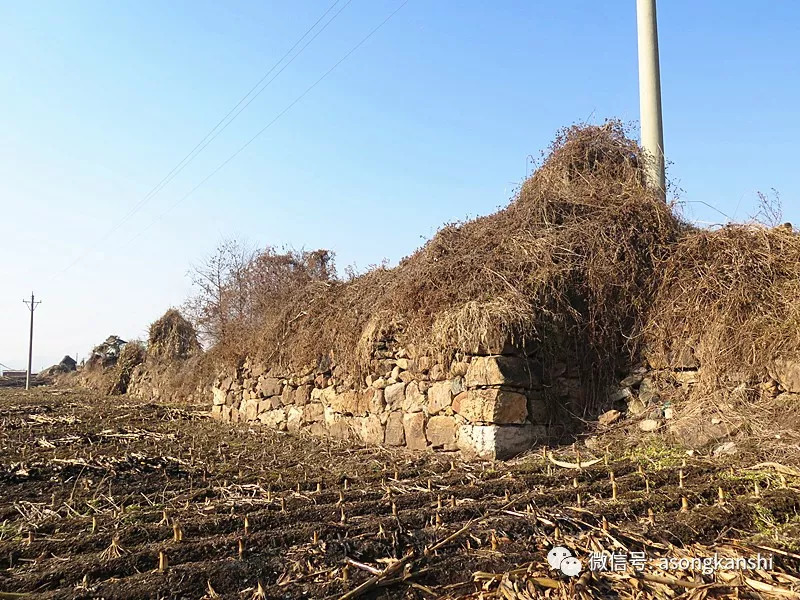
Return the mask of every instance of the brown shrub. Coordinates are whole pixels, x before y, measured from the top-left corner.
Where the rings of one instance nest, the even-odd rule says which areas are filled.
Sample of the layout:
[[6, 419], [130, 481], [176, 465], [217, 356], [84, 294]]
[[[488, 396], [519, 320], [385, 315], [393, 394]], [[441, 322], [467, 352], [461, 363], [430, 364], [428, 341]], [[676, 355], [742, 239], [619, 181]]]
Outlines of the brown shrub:
[[715, 386], [732, 376], [741, 381], [763, 379], [772, 361], [779, 356], [800, 353], [800, 250], [800, 238], [789, 225], [771, 228], [756, 224], [728, 226], [714, 231], [692, 230], [677, 243], [662, 266], [658, 292], [651, 310], [647, 328], [648, 344], [660, 359], [687, 343], [703, 366], [702, 374], [707, 384]]
[[656, 268], [685, 229], [667, 205], [643, 186], [639, 147], [627, 137], [621, 124], [612, 121], [603, 126], [565, 129], [553, 145], [542, 167], [525, 183], [510, 206], [492, 215], [443, 227], [432, 240], [393, 269], [379, 267], [349, 281], [335, 280], [328, 269], [308, 269], [309, 253], [279, 255], [269, 251], [252, 259], [219, 297], [238, 297], [241, 314], [218, 339], [218, 346], [257, 356], [271, 365], [308, 366], [328, 356], [345, 371], [360, 376], [386, 339], [414, 345], [419, 353], [436, 354], [447, 362], [456, 351], [473, 352], [499, 333], [509, 335], [519, 346], [534, 347], [543, 362], [568, 359], [583, 365], [587, 390], [597, 392], [618, 366], [636, 353], [645, 314], [657, 285]]
[[136, 367], [144, 362], [146, 358], [146, 351], [144, 345], [139, 341], [132, 341], [127, 343], [123, 346], [115, 365], [110, 373], [110, 383], [107, 394], [116, 395], [125, 394], [131, 379], [131, 375]]
[[157, 360], [184, 360], [197, 353], [201, 350], [197, 337], [197, 333], [193, 325], [175, 309], [169, 309], [163, 316], [150, 325], [147, 351], [148, 355]]

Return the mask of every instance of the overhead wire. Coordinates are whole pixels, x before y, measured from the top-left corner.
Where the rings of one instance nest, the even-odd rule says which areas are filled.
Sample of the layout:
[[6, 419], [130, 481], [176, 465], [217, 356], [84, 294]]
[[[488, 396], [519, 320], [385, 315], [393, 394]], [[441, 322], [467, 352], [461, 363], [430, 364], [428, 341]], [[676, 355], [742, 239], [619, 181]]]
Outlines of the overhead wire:
[[262, 86], [265, 80], [278, 68], [342, 0], [335, 0], [320, 16], [261, 78], [195, 146], [166, 175], [113, 226], [100, 238], [77, 257], [55, 276], [64, 274], [91, 253], [92, 249], [106, 240], [119, 229], [146, 204], [162, 190], [237, 118], [282, 72], [300, 56], [303, 52], [341, 13], [353, 0], [347, 0], [339, 9], [291, 58], [279, 71]]
[[356, 44], [341, 58], [289, 104], [261, 129], [185, 194], [174, 202], [162, 213], [128, 241], [130, 245], [172, 210], [188, 198], [241, 153], [289, 111], [353, 54], [398, 13], [411, 0], [404, 0], [400, 5]]

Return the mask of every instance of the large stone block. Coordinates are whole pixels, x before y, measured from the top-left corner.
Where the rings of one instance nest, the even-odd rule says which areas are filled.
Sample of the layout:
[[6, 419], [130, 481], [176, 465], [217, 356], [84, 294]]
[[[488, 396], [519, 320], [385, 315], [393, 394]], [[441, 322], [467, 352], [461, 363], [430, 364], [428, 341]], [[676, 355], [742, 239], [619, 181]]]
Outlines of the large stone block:
[[389, 446], [403, 446], [405, 443], [405, 435], [403, 423], [403, 415], [399, 412], [392, 412], [387, 416], [385, 435], [385, 444]]
[[214, 406], [220, 406], [225, 404], [226, 400], [226, 392], [220, 388], [214, 387], [212, 390], [213, 398], [213, 402], [212, 400]]
[[254, 400], [248, 400], [244, 403], [244, 411], [243, 409], [244, 418], [248, 421], [253, 421], [257, 418], [259, 405], [258, 401]]
[[505, 385], [505, 386], [530, 388], [538, 383], [531, 372], [527, 361], [523, 358], [508, 356], [474, 356], [465, 375], [465, 382], [468, 387], [497, 386]]
[[373, 415], [383, 412], [386, 406], [383, 389], [369, 388], [361, 393], [361, 402], [360, 400], [361, 411]]
[[308, 423], [323, 421], [325, 412], [323, 403], [311, 403], [304, 406], [302, 410], [303, 417], [302, 418], [303, 422]]
[[527, 399], [525, 395], [518, 392], [496, 388], [482, 389], [468, 390], [455, 397], [453, 401], [453, 410], [472, 423], [521, 424], [527, 419]]
[[283, 388], [281, 396], [281, 401], [282, 405], [286, 406], [294, 403], [294, 388], [286, 384]]
[[295, 406], [290, 406], [287, 410], [287, 429], [291, 432], [296, 432], [300, 430], [303, 424], [303, 409]]
[[529, 449], [537, 442], [546, 439], [547, 432], [544, 427], [527, 424], [521, 425], [464, 425], [459, 428], [457, 439], [458, 448], [468, 455], [473, 455], [486, 459], [508, 459]]
[[440, 381], [432, 384], [428, 391], [428, 412], [432, 415], [438, 414], [451, 406], [453, 397], [452, 390], [452, 383], [449, 381]]
[[281, 381], [280, 379], [272, 377], [265, 377], [261, 376], [259, 380], [257, 388], [258, 393], [263, 397], [268, 397], [280, 395], [282, 390]]
[[405, 397], [405, 389], [407, 384], [403, 382], [399, 382], [387, 386], [384, 391], [386, 404], [391, 408], [399, 408], [401, 407]]
[[[359, 396], [355, 391], [348, 390], [338, 394], [326, 394], [329, 399], [328, 404], [333, 411], [342, 414], [355, 415], [359, 413]], [[325, 401], [325, 395], [322, 400]]]
[[266, 426], [275, 429], [283, 429], [287, 428], [287, 416], [284, 409], [277, 409], [262, 413], [258, 416], [258, 420]]
[[329, 435], [334, 438], [344, 440], [349, 440], [353, 439], [353, 429], [351, 425], [352, 418], [350, 417], [337, 416], [334, 420], [328, 427]]
[[430, 418], [426, 426], [426, 435], [428, 440], [433, 447], [448, 447], [453, 445], [456, 439], [457, 427], [455, 418], [451, 416], [438, 415]]
[[404, 398], [402, 405], [403, 411], [409, 413], [420, 412], [423, 410], [425, 403], [425, 395], [421, 392], [419, 384], [417, 381], [413, 381], [406, 386]]
[[212, 419], [218, 420], [222, 420], [223, 416], [222, 415], [224, 405], [218, 405], [216, 404], [212, 406], [211, 415]]
[[298, 386], [294, 393], [294, 404], [298, 406], [304, 406], [310, 402], [311, 396], [312, 386], [307, 384]]
[[382, 445], [384, 442], [384, 428], [378, 415], [373, 414], [360, 419], [360, 437], [367, 445]]
[[424, 450], [427, 446], [427, 440], [425, 434], [425, 418], [424, 414], [420, 412], [403, 414], [403, 426], [405, 434], [406, 444], [409, 449], [416, 450]]

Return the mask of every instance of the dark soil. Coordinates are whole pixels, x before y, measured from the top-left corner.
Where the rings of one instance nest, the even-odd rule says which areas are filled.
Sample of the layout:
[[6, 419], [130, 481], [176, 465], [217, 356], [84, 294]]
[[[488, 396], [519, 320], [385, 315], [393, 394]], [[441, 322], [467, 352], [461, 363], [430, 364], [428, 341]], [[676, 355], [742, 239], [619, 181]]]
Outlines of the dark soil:
[[[576, 584], [548, 570], [545, 555], [556, 540], [603, 539], [603, 518], [613, 539], [633, 550], [663, 553], [700, 544], [709, 549], [725, 544], [770, 540], [769, 529], [796, 525], [800, 499], [794, 480], [780, 481], [774, 473], [751, 473], [730, 465], [688, 457], [686, 465], [616, 455], [579, 473], [549, 465], [538, 452], [505, 464], [463, 463], [456, 454], [417, 455], [379, 448], [360, 448], [337, 442], [213, 422], [200, 407], [164, 405], [44, 387], [32, 390], [0, 389], [0, 597], [75, 598], [336, 598], [372, 576], [357, 565], [345, 568], [347, 558], [380, 569], [413, 551], [415, 558], [409, 569], [361, 598], [476, 598], [482, 584], [473, 582], [474, 572], [502, 573], [528, 566], [573, 590]], [[799, 557], [785, 543], [774, 556], [776, 571], [797, 576]], [[604, 582], [587, 597], [627, 597], [627, 585]], [[736, 592], [739, 597], [771, 597], [748, 587], [706, 589], [710, 597]], [[426, 556], [425, 550], [470, 524], [460, 535]], [[614, 471], [618, 496], [613, 500], [609, 470]], [[502, 597], [490, 586], [485, 598]], [[167, 568], [159, 570], [159, 556], [166, 558]], [[752, 490], [759, 480], [759, 496]]]

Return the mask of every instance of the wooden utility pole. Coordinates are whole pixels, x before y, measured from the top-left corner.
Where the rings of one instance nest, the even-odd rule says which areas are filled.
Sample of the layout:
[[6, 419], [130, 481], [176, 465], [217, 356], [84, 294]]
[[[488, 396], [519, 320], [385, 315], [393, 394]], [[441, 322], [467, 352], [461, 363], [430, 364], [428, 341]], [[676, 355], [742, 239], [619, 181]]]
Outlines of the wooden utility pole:
[[656, 6], [656, 0], [637, 0], [637, 21], [638, 43], [640, 110], [641, 142], [647, 158], [646, 173], [648, 185], [665, 197], [666, 187], [660, 75]]
[[34, 321], [34, 312], [36, 308], [42, 301], [35, 301], [34, 295], [32, 291], [30, 301], [24, 299], [23, 301], [28, 307], [30, 311], [30, 325], [29, 344], [28, 363], [26, 377], [26, 390], [30, 389], [30, 384], [32, 364], [33, 327]]

